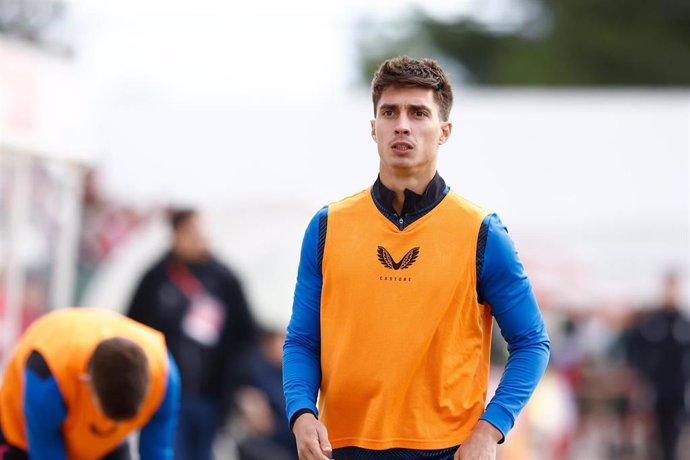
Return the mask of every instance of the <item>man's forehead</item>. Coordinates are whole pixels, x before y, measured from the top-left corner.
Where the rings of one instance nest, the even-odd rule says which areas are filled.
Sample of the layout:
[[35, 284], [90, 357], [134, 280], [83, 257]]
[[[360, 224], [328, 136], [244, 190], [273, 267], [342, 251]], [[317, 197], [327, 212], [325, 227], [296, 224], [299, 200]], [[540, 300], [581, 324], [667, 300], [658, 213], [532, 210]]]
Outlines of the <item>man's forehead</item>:
[[392, 86], [384, 89], [378, 102], [380, 107], [382, 105], [411, 106], [427, 106], [437, 108], [432, 88], [416, 87], [398, 87]]

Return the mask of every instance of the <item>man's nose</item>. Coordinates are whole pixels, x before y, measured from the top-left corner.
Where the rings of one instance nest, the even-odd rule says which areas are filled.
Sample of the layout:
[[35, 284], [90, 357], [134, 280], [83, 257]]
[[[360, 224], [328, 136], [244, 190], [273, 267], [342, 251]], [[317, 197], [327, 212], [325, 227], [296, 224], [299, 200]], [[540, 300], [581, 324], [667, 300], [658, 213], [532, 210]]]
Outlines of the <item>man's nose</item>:
[[409, 135], [410, 133], [410, 127], [408, 117], [404, 115], [403, 115], [398, 118], [398, 121], [395, 128], [395, 134], [398, 135]]

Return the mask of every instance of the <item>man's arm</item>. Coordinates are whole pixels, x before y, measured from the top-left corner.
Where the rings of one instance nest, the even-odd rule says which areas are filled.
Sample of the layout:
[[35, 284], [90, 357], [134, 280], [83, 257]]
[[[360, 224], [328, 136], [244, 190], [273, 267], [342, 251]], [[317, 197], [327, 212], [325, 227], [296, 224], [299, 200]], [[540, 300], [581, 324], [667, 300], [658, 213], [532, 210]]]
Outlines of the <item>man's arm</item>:
[[320, 350], [320, 308], [322, 281], [321, 263], [325, 241], [327, 221], [327, 207], [323, 207], [314, 217], [307, 228], [303, 242], [291, 318], [284, 347], [283, 368], [283, 385], [286, 402], [288, 419], [296, 437], [300, 459], [325, 459], [330, 453], [330, 446], [324, 425], [316, 419], [318, 415], [316, 401], [321, 381]]
[[61, 425], [67, 416], [67, 409], [56, 381], [42, 355], [34, 350], [29, 357], [24, 371], [25, 383], [23, 406], [28, 440], [28, 450], [30, 458], [46, 460], [65, 460], [67, 456], [63, 438], [60, 429]]
[[169, 367], [166, 392], [161, 405], [141, 431], [139, 443], [140, 460], [169, 460], [173, 458], [174, 442], [179, 410], [180, 388], [180, 378], [178, 369], [172, 355], [168, 352]]
[[287, 407], [287, 413], [291, 426], [294, 422], [293, 418], [298, 411], [308, 411], [317, 416], [316, 400], [321, 380], [320, 353], [320, 312], [321, 290], [323, 281], [318, 252], [320, 222], [327, 217], [327, 208], [323, 208], [314, 217], [307, 228], [303, 242], [291, 317], [284, 346], [283, 369], [283, 384]]
[[[507, 230], [496, 215], [490, 215], [484, 220], [486, 244], [478, 285], [480, 299], [484, 304], [489, 304], [503, 336], [508, 345], [509, 356], [498, 388], [481, 418], [495, 427], [500, 433], [503, 439], [514, 424], [516, 418], [535, 389], [547, 366], [550, 352], [550, 343], [538, 305], [530, 284]], [[483, 234], [480, 230], [480, 241]]]

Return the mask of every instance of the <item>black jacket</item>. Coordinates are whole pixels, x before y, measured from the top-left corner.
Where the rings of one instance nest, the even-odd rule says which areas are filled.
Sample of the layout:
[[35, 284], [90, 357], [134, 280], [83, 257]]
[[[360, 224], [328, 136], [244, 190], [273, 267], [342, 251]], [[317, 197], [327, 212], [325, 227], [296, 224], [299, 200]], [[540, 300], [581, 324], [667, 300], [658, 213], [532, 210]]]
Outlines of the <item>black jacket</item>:
[[[164, 334], [169, 348], [179, 367], [182, 384], [182, 394], [203, 396], [214, 400], [226, 409], [231, 405], [233, 392], [239, 385], [250, 383], [250, 369], [246, 362], [250, 350], [255, 344], [257, 337], [257, 328], [248, 307], [246, 299], [239, 281], [229, 268], [213, 258], [203, 263], [192, 264], [184, 263], [169, 252], [145, 274], [137, 288], [127, 313], [129, 317], [157, 329]], [[190, 300], [170, 274], [175, 264], [182, 264], [204, 288], [211, 295], [225, 308], [225, 318], [218, 341], [212, 346], [206, 346], [194, 340], [183, 332], [182, 321], [190, 307]]]

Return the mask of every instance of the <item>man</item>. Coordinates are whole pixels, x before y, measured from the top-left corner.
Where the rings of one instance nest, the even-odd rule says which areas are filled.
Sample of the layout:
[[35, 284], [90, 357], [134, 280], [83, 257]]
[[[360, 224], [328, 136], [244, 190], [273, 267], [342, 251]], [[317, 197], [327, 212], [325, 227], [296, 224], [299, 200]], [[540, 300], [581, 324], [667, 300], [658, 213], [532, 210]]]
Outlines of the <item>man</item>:
[[225, 411], [230, 407], [236, 388], [250, 380], [247, 367], [243, 362], [256, 338], [256, 328], [239, 282], [233, 273], [211, 255], [200, 216], [195, 210], [183, 209], [172, 212], [170, 220], [173, 231], [173, 248], [146, 273], [137, 288], [127, 315], [164, 333], [172, 354], [179, 365], [182, 384], [181, 414], [174, 457], [179, 460], [207, 460], [211, 458], [214, 436], [224, 421]]
[[642, 381], [647, 384], [653, 396], [653, 413], [656, 426], [655, 441], [661, 452], [657, 457], [666, 460], [676, 459], [678, 441], [688, 414], [687, 397], [690, 392], [690, 322], [681, 309], [679, 275], [674, 272], [669, 272], [664, 279], [661, 300], [656, 308], [640, 317], [626, 333], [628, 337], [627, 350], [627, 359]]
[[46, 314], [33, 323], [21, 337], [5, 372], [0, 394], [0, 457], [4, 460], [35, 459], [48, 460], [71, 459], [93, 459], [130, 460], [127, 436], [140, 429], [139, 450], [141, 460], [172, 459], [174, 436], [179, 404], [179, 377], [175, 363], [168, 354], [162, 334], [113, 312], [89, 308], [67, 308]]
[[[436, 171], [438, 147], [447, 141], [453, 128], [448, 119], [452, 103], [452, 90], [445, 74], [435, 61], [398, 57], [385, 61], [374, 76], [372, 87], [375, 119], [371, 123], [371, 134], [379, 149], [380, 175], [371, 188], [321, 209], [309, 224], [303, 244], [292, 315], [284, 351], [284, 386], [288, 414], [302, 460], [338, 459], [492, 459], [542, 375], [549, 357], [549, 342], [534, 295], [507, 232], [495, 214], [490, 214], [450, 190]], [[510, 355], [497, 393], [486, 408], [492, 314], [508, 344]], [[320, 388], [319, 411], [315, 403]]]

